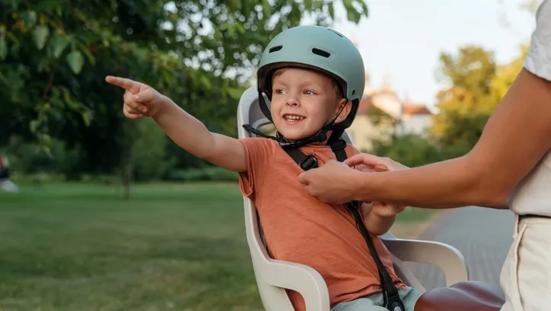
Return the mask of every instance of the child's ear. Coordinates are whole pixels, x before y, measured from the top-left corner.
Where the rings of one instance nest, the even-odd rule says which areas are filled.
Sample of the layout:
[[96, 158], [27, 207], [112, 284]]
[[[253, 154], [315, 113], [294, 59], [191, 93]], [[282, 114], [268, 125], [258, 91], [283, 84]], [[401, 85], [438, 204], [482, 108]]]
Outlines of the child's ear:
[[337, 105], [336, 113], [339, 113], [335, 121], [335, 123], [339, 123], [345, 120], [348, 115], [350, 112], [352, 107], [352, 103], [344, 98], [342, 98]]

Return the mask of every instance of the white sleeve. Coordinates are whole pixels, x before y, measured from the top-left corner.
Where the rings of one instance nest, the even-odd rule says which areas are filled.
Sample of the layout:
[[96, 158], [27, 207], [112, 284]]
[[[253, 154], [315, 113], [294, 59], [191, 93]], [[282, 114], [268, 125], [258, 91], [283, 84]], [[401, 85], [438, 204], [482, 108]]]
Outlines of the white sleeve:
[[551, 81], [551, 0], [544, 0], [538, 9], [536, 16], [536, 29], [532, 35], [532, 39], [524, 65], [525, 69], [538, 76], [547, 80]]

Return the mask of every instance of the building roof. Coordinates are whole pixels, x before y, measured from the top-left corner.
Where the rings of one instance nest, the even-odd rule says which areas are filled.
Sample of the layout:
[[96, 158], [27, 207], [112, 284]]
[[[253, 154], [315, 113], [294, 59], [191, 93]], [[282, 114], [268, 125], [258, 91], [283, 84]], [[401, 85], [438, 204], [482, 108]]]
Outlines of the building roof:
[[413, 116], [432, 115], [432, 113], [425, 104], [421, 103], [412, 102], [408, 100], [403, 100], [399, 98], [395, 91], [388, 86], [384, 86], [383, 88], [368, 91], [361, 100], [358, 109], [358, 115], [368, 114], [369, 112], [376, 111], [381, 111], [391, 116], [396, 119], [406, 116], [408, 117]]
[[432, 115], [432, 112], [428, 109], [426, 105], [419, 103], [405, 102], [402, 107], [403, 111], [403, 115], [409, 115], [407, 116], [416, 115]]

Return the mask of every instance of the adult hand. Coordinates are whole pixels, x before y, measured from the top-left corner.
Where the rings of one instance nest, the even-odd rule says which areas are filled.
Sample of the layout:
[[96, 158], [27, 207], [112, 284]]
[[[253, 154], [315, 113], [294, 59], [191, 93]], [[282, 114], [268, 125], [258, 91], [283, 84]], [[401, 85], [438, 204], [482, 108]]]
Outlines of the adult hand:
[[105, 81], [110, 84], [123, 88], [125, 91], [123, 97], [123, 112], [124, 116], [130, 119], [139, 119], [143, 117], [153, 117], [161, 108], [162, 104], [168, 101], [168, 98], [160, 93], [150, 86], [146, 84], [125, 78], [113, 76], [106, 76]]
[[321, 167], [303, 172], [298, 177], [299, 182], [305, 185], [305, 190], [312, 195], [324, 202], [335, 203], [345, 203], [353, 200], [351, 190], [354, 184], [354, 177], [361, 173], [345, 164], [334, 160], [330, 160]]
[[[374, 155], [362, 153], [353, 156], [347, 159], [345, 163], [362, 172], [380, 172], [403, 169], [407, 167], [386, 157], [379, 157]], [[388, 218], [393, 217], [404, 210], [407, 206], [403, 205], [391, 204], [385, 202], [377, 201], [371, 202], [362, 202], [361, 206], [364, 219], [368, 219], [372, 215], [383, 218]]]
[[304, 172], [299, 175], [299, 181], [304, 185], [307, 192], [325, 202], [334, 203], [343, 203], [355, 200], [354, 193], [362, 190], [357, 188], [358, 184], [356, 178], [363, 176], [363, 178], [372, 171], [378, 172], [399, 170], [407, 168], [407, 167], [388, 158], [376, 156], [364, 153], [360, 153], [349, 158], [342, 163], [335, 161], [330, 161], [321, 167]]
[[344, 161], [344, 163], [354, 168], [358, 169], [362, 171], [374, 171], [378, 172], [387, 171], [395, 171], [404, 169], [408, 167], [387, 157], [381, 157], [365, 153], [361, 153], [354, 155]]

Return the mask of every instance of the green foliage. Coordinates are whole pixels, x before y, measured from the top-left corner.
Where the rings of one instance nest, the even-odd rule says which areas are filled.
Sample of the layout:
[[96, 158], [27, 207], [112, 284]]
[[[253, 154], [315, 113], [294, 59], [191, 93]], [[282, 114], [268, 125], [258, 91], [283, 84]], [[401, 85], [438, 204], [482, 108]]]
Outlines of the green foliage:
[[[2, 128], [0, 146], [5, 146], [12, 137], [29, 142], [38, 143], [43, 150], [51, 150], [54, 139], [61, 141], [70, 149], [79, 149], [81, 158], [77, 173], [85, 172], [95, 174], [114, 172], [128, 165], [125, 161], [131, 157], [128, 153], [137, 149], [126, 149], [139, 139], [121, 115], [121, 92], [103, 82], [104, 75], [111, 74], [126, 76], [146, 82], [172, 98], [185, 109], [205, 122], [211, 130], [228, 134], [235, 134], [234, 120], [236, 104], [250, 77], [263, 47], [273, 35], [285, 28], [299, 24], [303, 16], [313, 17], [318, 24], [330, 24], [333, 18], [335, 2], [326, 0], [310, 1], [267, 0], [257, 1], [185, 1], [151, 0], [29, 1], [11, 0], [0, 2], [0, 121]], [[367, 8], [363, 0], [345, 0], [344, 5], [351, 20], [356, 21], [367, 14]], [[173, 148], [167, 147], [166, 159], [182, 158]], [[189, 165], [178, 160], [175, 165], [184, 166]]]
[[454, 87], [465, 89], [473, 93], [485, 94], [489, 91], [491, 81], [495, 74], [496, 69], [496, 65], [493, 58], [493, 53], [476, 46], [468, 46], [460, 49], [459, 54], [455, 57], [447, 53], [443, 53], [440, 57], [441, 65], [441, 69], [443, 73], [450, 81]]
[[130, 123], [124, 124], [132, 129], [125, 130], [133, 138], [126, 140], [133, 143], [126, 150], [130, 151], [125, 155], [129, 156], [123, 161], [132, 165], [133, 178], [136, 180], [147, 180], [158, 179], [165, 174], [167, 170], [171, 167], [171, 162], [167, 160], [166, 153], [166, 145], [169, 141], [164, 134], [159, 130], [152, 120], [143, 120], [143, 122]]
[[525, 53], [525, 48], [519, 57], [508, 64], [501, 66], [496, 65], [492, 53], [474, 45], [460, 49], [458, 55], [441, 54], [441, 71], [445, 78], [449, 81], [451, 86], [439, 92], [437, 96], [439, 112], [434, 116], [434, 123], [431, 131], [442, 149], [443, 156], [447, 158], [461, 155], [469, 151], [478, 140], [488, 119], [520, 70]]
[[81, 154], [81, 150], [76, 146], [73, 148], [68, 148], [65, 143], [54, 138], [50, 143], [49, 153], [45, 153], [38, 145], [14, 139], [10, 143], [10, 148], [9, 156], [11, 169], [17, 175], [25, 174], [26, 175], [33, 175], [40, 179], [46, 178], [45, 174], [61, 174], [70, 179], [76, 178], [74, 172], [78, 170]]
[[374, 149], [375, 154], [383, 155], [411, 167], [418, 166], [442, 160], [442, 156], [441, 153], [436, 146], [427, 139], [418, 135], [410, 134], [396, 137], [389, 142], [375, 144]]

